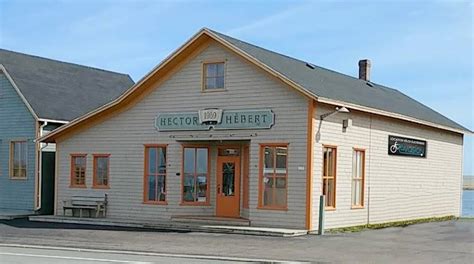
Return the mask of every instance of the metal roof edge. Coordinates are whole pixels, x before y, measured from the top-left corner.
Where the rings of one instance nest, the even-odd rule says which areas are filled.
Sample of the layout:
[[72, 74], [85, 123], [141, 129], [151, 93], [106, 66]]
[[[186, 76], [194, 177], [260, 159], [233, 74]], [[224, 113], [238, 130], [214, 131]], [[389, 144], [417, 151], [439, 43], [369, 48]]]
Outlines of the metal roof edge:
[[3, 64], [0, 64], [0, 71], [2, 71], [5, 75], [14, 88], [18, 95], [19, 95], [23, 102], [27, 107], [30, 112], [33, 116], [36, 121], [40, 120], [39, 119], [38, 115], [36, 113], [23, 94], [16, 84], [11, 76], [8, 72]]
[[382, 110], [350, 103], [345, 102], [321, 97], [317, 99], [318, 102], [330, 104], [334, 105], [347, 107], [353, 109], [361, 111], [375, 114], [379, 115], [398, 119], [415, 123], [432, 127], [439, 129], [446, 130], [462, 134], [473, 134], [473, 131], [467, 130], [469, 129], [463, 130], [454, 128], [447, 126], [441, 125], [431, 122], [422, 120], [404, 115]]

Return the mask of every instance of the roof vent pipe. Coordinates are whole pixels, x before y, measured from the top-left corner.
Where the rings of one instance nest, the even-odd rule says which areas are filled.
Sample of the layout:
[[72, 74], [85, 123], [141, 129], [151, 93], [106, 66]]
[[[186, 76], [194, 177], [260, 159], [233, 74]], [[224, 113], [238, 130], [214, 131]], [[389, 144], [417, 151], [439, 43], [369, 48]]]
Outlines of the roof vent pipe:
[[359, 79], [367, 81], [370, 81], [370, 75], [371, 65], [371, 61], [368, 59], [362, 59], [364, 60], [360, 60], [358, 64], [359, 66]]

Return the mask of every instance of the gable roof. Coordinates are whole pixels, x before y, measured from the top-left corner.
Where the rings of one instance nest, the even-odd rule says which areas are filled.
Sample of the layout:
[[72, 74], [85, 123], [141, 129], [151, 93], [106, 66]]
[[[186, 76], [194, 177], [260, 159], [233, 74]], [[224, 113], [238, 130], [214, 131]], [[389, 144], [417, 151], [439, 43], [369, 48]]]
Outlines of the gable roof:
[[306, 66], [306, 62], [267, 50], [208, 29], [203, 28], [185, 43], [172, 53], [127, 91], [116, 99], [61, 127], [39, 139], [44, 142], [53, 142], [57, 139], [90, 126], [124, 109], [138, 101], [172, 74], [174, 69], [178, 67], [197, 53], [200, 47], [204, 47], [211, 41], [216, 41], [300, 92], [306, 96], [320, 102], [349, 107], [349, 108], [405, 120], [458, 133], [472, 133], [469, 130], [424, 105], [394, 89], [371, 83], [339, 73], [316, 66], [312, 69]]
[[401, 115], [460, 130], [469, 130], [439, 113], [395, 89], [380, 85], [343, 74], [311, 64], [309, 68], [306, 62], [271, 51], [228, 36], [218, 32], [212, 31], [216, 35], [253, 57], [264, 64], [285, 76], [289, 79], [303, 87], [320, 99], [328, 99], [332, 101], [346, 102], [352, 104], [384, 111]]
[[129, 75], [104, 70], [30, 55], [3, 49], [0, 49], [0, 65], [4, 68], [18, 90], [37, 118], [64, 121], [70, 121], [91, 111], [115, 99], [134, 84]]

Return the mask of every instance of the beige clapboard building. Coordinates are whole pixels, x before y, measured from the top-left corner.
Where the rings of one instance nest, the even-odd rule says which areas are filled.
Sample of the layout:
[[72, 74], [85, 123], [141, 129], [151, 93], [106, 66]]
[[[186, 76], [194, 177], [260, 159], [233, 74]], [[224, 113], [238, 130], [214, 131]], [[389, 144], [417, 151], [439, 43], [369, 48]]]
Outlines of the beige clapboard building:
[[318, 226], [319, 198], [324, 193], [326, 227], [330, 228], [460, 214], [463, 143], [463, 134], [470, 131], [396, 90], [370, 82], [370, 61], [364, 60], [359, 63], [359, 79], [332, 71], [249, 44], [208, 29], [202, 29], [118, 99], [60, 128], [40, 140], [57, 144], [55, 215], [64, 215], [63, 202], [78, 196], [107, 196], [107, 218], [157, 222], [189, 217], [227, 217], [222, 219], [247, 219], [252, 226], [280, 227], [316, 230]]

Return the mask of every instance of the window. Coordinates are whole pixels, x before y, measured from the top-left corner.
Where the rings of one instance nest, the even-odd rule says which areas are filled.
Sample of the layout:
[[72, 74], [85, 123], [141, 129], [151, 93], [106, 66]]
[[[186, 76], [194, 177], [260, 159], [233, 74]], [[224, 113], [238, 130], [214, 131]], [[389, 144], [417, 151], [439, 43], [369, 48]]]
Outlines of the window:
[[260, 198], [260, 208], [281, 209], [287, 209], [287, 177], [288, 173], [287, 166], [288, 161], [287, 159], [288, 149], [286, 145], [272, 145], [270, 146], [261, 146], [262, 151], [261, 164], [262, 169], [260, 183], [261, 181]]
[[13, 179], [25, 179], [27, 176], [27, 142], [25, 141], [13, 141], [11, 142], [10, 151], [10, 177]]
[[353, 156], [352, 180], [352, 208], [364, 207], [364, 192], [365, 170], [365, 150], [354, 149]]
[[204, 66], [204, 78], [203, 90], [215, 90], [224, 89], [224, 62], [221, 62], [217, 63], [205, 63]]
[[183, 204], [209, 204], [209, 190], [208, 186], [209, 166], [209, 151], [207, 147], [184, 147], [182, 190], [182, 198]]
[[151, 145], [147, 145], [145, 148], [145, 177], [144, 202], [149, 203], [166, 204], [166, 174], [167, 170], [166, 155], [166, 146]]
[[93, 188], [109, 188], [109, 154], [94, 154], [93, 157]]
[[335, 208], [336, 204], [335, 197], [336, 199], [336, 163], [337, 151], [335, 147], [324, 147], [323, 150], [323, 195], [325, 195], [325, 206], [328, 208]]
[[85, 179], [86, 171], [86, 154], [72, 154], [71, 157], [71, 178], [70, 187], [80, 187], [85, 188], [86, 186], [86, 177]]

